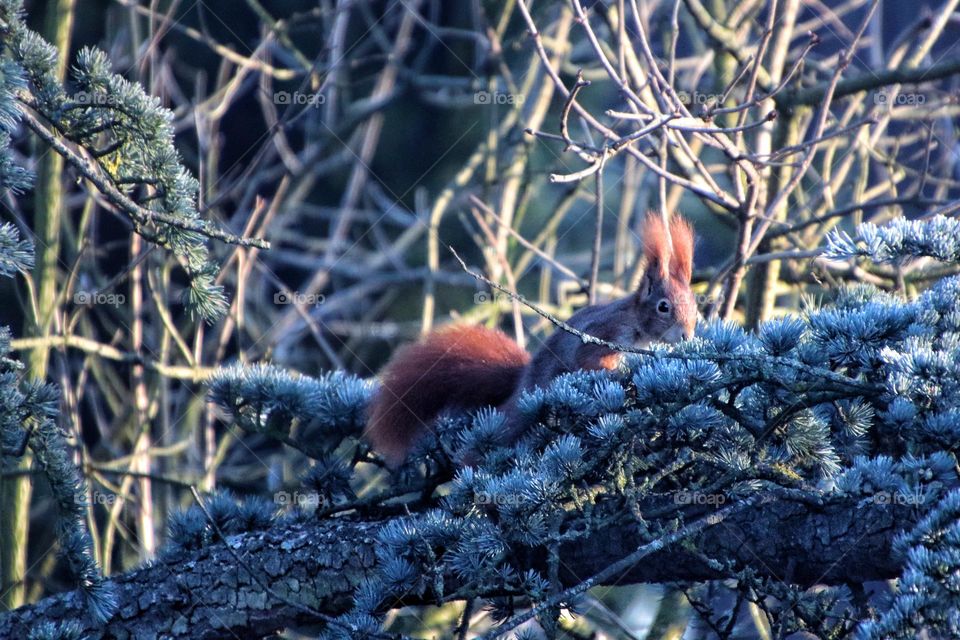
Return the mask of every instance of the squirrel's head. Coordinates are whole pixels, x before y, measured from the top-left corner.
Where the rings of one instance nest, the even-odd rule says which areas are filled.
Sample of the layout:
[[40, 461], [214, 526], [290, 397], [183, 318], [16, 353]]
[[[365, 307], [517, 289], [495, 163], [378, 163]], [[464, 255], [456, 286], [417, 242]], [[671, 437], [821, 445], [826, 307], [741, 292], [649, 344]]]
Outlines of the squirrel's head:
[[690, 287], [692, 274], [693, 236], [691, 225], [679, 215], [672, 215], [668, 230], [660, 214], [651, 212], [644, 219], [642, 229], [646, 267], [636, 294], [640, 317], [640, 328], [648, 341], [675, 342], [692, 337], [697, 319], [697, 306]]

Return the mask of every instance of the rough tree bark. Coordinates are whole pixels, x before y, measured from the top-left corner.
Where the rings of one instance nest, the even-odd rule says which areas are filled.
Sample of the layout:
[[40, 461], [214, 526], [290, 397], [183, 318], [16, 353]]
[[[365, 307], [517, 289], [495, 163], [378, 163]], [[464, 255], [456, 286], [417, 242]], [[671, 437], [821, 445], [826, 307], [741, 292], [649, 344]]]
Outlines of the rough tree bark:
[[[282, 628], [319, 622], [289, 603], [295, 601], [331, 616], [349, 610], [354, 587], [375, 571], [375, 550], [381, 521], [364, 521], [343, 517], [313, 523], [276, 526], [268, 530], [228, 537], [227, 542], [279, 598], [264, 591], [221, 542], [177, 557], [163, 557], [146, 566], [113, 578], [120, 602], [119, 611], [105, 628], [95, 628], [85, 615], [81, 595], [76, 591], [59, 594], [0, 616], [0, 638], [26, 637], [33, 625], [44, 620], [74, 620], [83, 626], [88, 638], [195, 638], [214, 639], [259, 638]], [[703, 563], [704, 556], [731, 562], [734, 568], [748, 566], [760, 573], [798, 584], [858, 583], [897, 577], [901, 567], [889, 551], [893, 534], [914, 522], [909, 507], [867, 501], [813, 505], [801, 501], [777, 500], [740, 512], [708, 528], [688, 541], [649, 556], [613, 582], [619, 584], [713, 579], [726, 577]], [[561, 548], [562, 581], [566, 587], [578, 583], [634, 551], [644, 542], [634, 527], [612, 527], [581, 543]], [[529, 551], [520, 558], [532, 566], [543, 566], [543, 552]], [[436, 601], [436, 593], [403, 599], [404, 605]], [[448, 593], [462, 586], [451, 572], [444, 578]], [[688, 551], [691, 542], [698, 552]]]

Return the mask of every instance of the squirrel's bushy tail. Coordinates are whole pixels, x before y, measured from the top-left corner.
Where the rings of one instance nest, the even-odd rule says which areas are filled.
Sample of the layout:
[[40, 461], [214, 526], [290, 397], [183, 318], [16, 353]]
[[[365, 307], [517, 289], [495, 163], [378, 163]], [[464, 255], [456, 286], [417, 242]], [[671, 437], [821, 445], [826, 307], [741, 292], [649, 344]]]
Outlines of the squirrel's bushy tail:
[[444, 409], [452, 407], [467, 409], [490, 405], [500, 405], [511, 396], [530, 357], [520, 346], [502, 332], [476, 326], [454, 325], [433, 332], [417, 343], [400, 348], [381, 372], [381, 384], [368, 409], [367, 439], [391, 467], [400, 466], [418, 439], [430, 429], [432, 420]]

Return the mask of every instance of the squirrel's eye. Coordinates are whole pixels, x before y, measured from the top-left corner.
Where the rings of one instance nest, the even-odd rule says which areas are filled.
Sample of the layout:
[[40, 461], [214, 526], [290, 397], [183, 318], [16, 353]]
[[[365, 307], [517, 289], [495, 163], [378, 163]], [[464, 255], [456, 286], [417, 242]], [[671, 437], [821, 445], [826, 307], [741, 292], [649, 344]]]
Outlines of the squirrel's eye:
[[671, 310], [671, 306], [669, 302], [665, 299], [661, 299], [658, 303], [657, 307], [657, 311], [662, 314], [668, 314]]

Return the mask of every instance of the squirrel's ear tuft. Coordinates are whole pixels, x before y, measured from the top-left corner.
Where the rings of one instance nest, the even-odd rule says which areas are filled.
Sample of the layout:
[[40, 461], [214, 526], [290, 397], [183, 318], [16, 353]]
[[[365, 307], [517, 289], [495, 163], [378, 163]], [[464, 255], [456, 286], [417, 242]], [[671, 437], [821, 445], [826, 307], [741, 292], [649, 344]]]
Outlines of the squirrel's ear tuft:
[[644, 255], [647, 261], [646, 278], [657, 278], [663, 281], [672, 278], [689, 283], [692, 276], [693, 248], [693, 227], [680, 215], [671, 216], [668, 234], [662, 216], [655, 212], [649, 212], [644, 218], [642, 226]]
[[672, 242], [672, 251], [669, 270], [673, 277], [689, 283], [692, 277], [693, 255], [693, 230], [689, 222], [677, 214], [672, 217], [670, 224], [670, 234]]
[[657, 276], [662, 282], [668, 278], [669, 273], [671, 250], [671, 237], [667, 234], [662, 217], [657, 213], [652, 211], [647, 213], [641, 225], [644, 256], [647, 262], [645, 274], [646, 278]]

